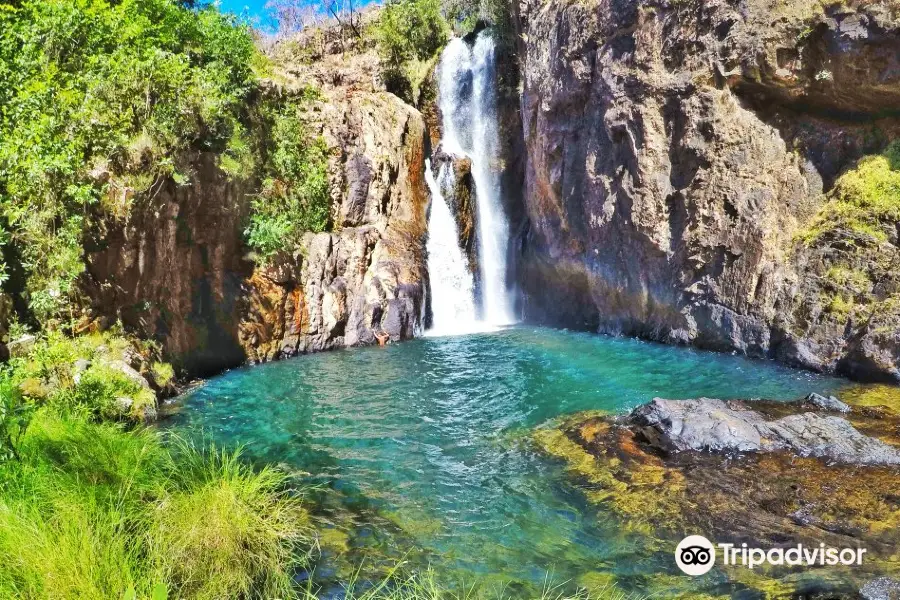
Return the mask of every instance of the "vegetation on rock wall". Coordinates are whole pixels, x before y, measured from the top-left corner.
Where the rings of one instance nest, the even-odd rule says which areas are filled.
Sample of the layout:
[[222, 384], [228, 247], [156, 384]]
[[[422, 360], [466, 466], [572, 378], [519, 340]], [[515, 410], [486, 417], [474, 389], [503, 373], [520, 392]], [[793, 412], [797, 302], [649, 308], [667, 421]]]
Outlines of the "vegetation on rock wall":
[[118, 3], [95, 0], [62, 0], [51, 2], [27, 1], [18, 5], [0, 4], [0, 78], [5, 82], [0, 93], [0, 200], [5, 240], [15, 246], [27, 278], [24, 291], [34, 315], [41, 321], [61, 314], [77, 291], [76, 280], [84, 269], [82, 245], [93, 224], [101, 218], [127, 218], [133, 203], [148, 198], [163, 178], [170, 177], [181, 183], [189, 182], [190, 174], [179, 157], [183, 151], [223, 150], [235, 132], [242, 105], [253, 84], [255, 51], [250, 31], [213, 9], [193, 11], [172, 0], [128, 0]]
[[[191, 157], [200, 152], [218, 153], [223, 170], [238, 178], [262, 181], [264, 187], [247, 233], [250, 244], [268, 255], [276, 237], [289, 241], [284, 223], [270, 218], [275, 212], [286, 212], [293, 228], [323, 229], [327, 226], [324, 145], [304, 134], [294, 113], [307, 97], [272, 100], [258, 94], [258, 77], [267, 68], [249, 27], [211, 7], [194, 8], [193, 3], [173, 0], [58, 0], [51, 2], [0, 3], [0, 161], [0, 241], [6, 246], [0, 273], [8, 290], [23, 298], [17, 307], [23, 320], [42, 325], [66, 325], [79, 316], [79, 279], [85, 268], [84, 247], [100, 245], [111, 223], [126, 221], [136, 208], [149, 202], [167, 180], [189, 186], [192, 176]], [[250, 113], [255, 99], [262, 103], [255, 121]]]
[[434, 65], [439, 51], [447, 40], [449, 29], [442, 14], [439, 0], [395, 0], [386, 3], [374, 25], [374, 33], [381, 62], [382, 75], [386, 88], [410, 103], [417, 104], [419, 87]]
[[894, 229], [894, 225], [900, 218], [900, 141], [895, 141], [880, 154], [865, 157], [859, 161], [855, 168], [848, 171], [838, 179], [830, 195], [831, 199], [819, 213], [812, 224], [801, 232], [801, 238], [810, 245], [825, 236], [842, 230], [878, 241], [886, 241]]
[[463, 35], [475, 30], [480, 22], [489, 24], [494, 31], [501, 45], [512, 45], [515, 37], [515, 26], [513, 20], [513, 8], [511, 0], [481, 0], [474, 2], [470, 0], [443, 0], [444, 11], [448, 20], [459, 34]]
[[253, 202], [250, 222], [245, 232], [248, 245], [265, 261], [280, 250], [288, 250], [299, 242], [299, 234], [305, 231], [322, 232], [330, 226], [330, 202], [327, 163], [328, 149], [322, 139], [312, 139], [302, 117], [301, 103], [314, 99], [314, 94], [309, 92], [298, 99], [263, 102], [260, 107], [260, 116], [264, 123], [265, 138], [261, 142], [265, 157], [261, 192]]
[[882, 327], [889, 316], [898, 314], [898, 292], [891, 283], [900, 257], [898, 253], [896, 224], [900, 217], [900, 142], [893, 142], [881, 154], [864, 157], [837, 180], [827, 202], [809, 224], [798, 233], [802, 248], [812, 256], [812, 269], [817, 278], [806, 283], [819, 287], [813, 299], [821, 304], [827, 316], [838, 323], [845, 323], [858, 314], [862, 322], [870, 322]]

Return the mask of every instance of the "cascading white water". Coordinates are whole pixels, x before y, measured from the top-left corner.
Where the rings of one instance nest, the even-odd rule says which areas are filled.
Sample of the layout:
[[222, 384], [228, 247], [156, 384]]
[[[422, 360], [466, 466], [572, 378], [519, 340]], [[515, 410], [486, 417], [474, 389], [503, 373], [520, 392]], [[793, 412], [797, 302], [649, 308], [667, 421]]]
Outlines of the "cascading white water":
[[506, 286], [507, 256], [509, 228], [500, 199], [499, 148], [495, 83], [494, 42], [489, 32], [481, 31], [472, 48], [461, 39], [453, 39], [443, 51], [439, 67], [439, 103], [443, 118], [443, 138], [440, 145], [445, 154], [469, 157], [475, 186], [479, 267], [482, 297], [482, 319], [476, 322], [473, 278], [459, 243], [457, 224], [443, 193], [443, 189], [451, 189], [452, 167], [444, 163], [436, 179], [428, 160], [426, 178], [432, 199], [427, 247], [431, 287], [432, 327], [429, 333], [438, 335], [484, 330], [514, 322], [512, 297]]
[[495, 87], [495, 43], [489, 31], [485, 30], [479, 33], [472, 48], [460, 38], [453, 39], [443, 51], [439, 67], [439, 103], [443, 118], [443, 131], [442, 148], [446, 153], [466, 156], [471, 160], [476, 198], [476, 211], [483, 313], [483, 321], [493, 326], [514, 323], [512, 296], [506, 285], [509, 226], [501, 204], [499, 162], [499, 141], [497, 129], [497, 101]]
[[458, 231], [454, 217], [443, 195], [442, 188], [450, 189], [452, 173], [446, 164], [441, 166], [437, 180], [432, 171], [430, 160], [426, 160], [426, 181], [431, 194], [431, 207], [428, 225], [429, 235], [426, 247], [431, 285], [432, 327], [430, 334], [440, 335], [472, 331], [477, 328], [473, 292], [473, 277], [468, 267], [466, 258], [459, 244]]

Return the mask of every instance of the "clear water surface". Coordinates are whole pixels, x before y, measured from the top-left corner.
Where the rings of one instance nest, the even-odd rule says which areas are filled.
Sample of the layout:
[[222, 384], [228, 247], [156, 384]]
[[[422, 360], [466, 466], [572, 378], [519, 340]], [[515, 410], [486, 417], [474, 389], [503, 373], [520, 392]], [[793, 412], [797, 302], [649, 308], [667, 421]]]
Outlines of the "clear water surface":
[[[435, 568], [520, 581], [541, 582], [550, 571], [557, 580], [578, 582], [591, 572], [609, 572], [639, 588], [642, 576], [673, 567], [641, 549], [641, 540], [621, 534], [610, 516], [589, 505], [566, 482], [559, 463], [534, 453], [521, 434], [549, 419], [585, 409], [622, 413], [657, 396], [669, 398], [692, 397], [794, 399], [813, 391], [828, 392], [842, 387], [843, 381], [783, 367], [772, 363], [627, 339], [531, 327], [518, 327], [499, 332], [452, 337], [431, 337], [382, 348], [365, 348], [319, 354], [228, 372], [179, 399], [167, 426], [181, 431], [200, 432], [220, 443], [245, 445], [249, 456], [312, 474], [306, 478], [330, 492], [328, 503], [380, 515]], [[378, 545], [378, 527], [357, 520], [352, 545]]]

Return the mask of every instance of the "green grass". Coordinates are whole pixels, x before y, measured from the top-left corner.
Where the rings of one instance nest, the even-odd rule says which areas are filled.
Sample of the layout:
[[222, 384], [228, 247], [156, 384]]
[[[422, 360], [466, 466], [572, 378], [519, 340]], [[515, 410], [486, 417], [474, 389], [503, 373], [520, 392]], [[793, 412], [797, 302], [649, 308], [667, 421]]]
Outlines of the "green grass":
[[287, 493], [287, 481], [284, 474], [271, 468], [253, 471], [239, 460], [239, 454], [210, 449], [203, 452], [184, 442], [175, 444], [170, 467], [172, 491], [156, 502], [153, 512], [153, 527], [150, 534], [151, 555], [155, 557], [155, 571], [161, 580], [175, 582], [176, 596], [201, 600], [220, 598], [224, 589], [232, 597], [287, 597], [291, 595], [291, 572], [309, 560], [313, 537], [308, 515], [295, 494]]
[[0, 476], [0, 597], [30, 599], [121, 598], [132, 589], [138, 598], [150, 598], [156, 588], [164, 586], [171, 598], [249, 598], [290, 597], [289, 578], [292, 568], [306, 560], [313, 543], [308, 517], [299, 496], [287, 488], [284, 476], [272, 469], [254, 470], [238, 459], [240, 455], [213, 448], [200, 449], [185, 443], [164, 445], [159, 434], [148, 430], [126, 430], [120, 425], [94, 423], [44, 410], [37, 414], [20, 445], [21, 460], [4, 462]]

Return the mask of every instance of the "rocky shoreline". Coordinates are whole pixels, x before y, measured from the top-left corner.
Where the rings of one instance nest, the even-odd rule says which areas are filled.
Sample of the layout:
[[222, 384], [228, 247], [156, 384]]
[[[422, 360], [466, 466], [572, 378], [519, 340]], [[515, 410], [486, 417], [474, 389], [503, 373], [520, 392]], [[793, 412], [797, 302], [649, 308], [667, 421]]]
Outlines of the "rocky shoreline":
[[860, 598], [887, 598], [878, 590], [889, 590], [900, 570], [900, 494], [900, 416], [887, 407], [849, 406], [837, 399], [813, 395], [791, 403], [707, 399], [677, 400], [655, 399], [623, 416], [585, 413], [536, 429], [533, 437], [539, 450], [562, 460], [569, 478], [598, 512], [621, 520], [623, 530], [658, 540], [656, 550], [665, 551], [686, 534], [702, 534], [716, 542], [787, 548], [799, 543], [868, 549], [867, 562], [858, 568], [792, 570], [788, 567], [767, 567], [750, 575], [743, 569], [723, 567], [729, 583], [712, 585], [730, 593], [743, 589], [761, 591], [773, 597]]

